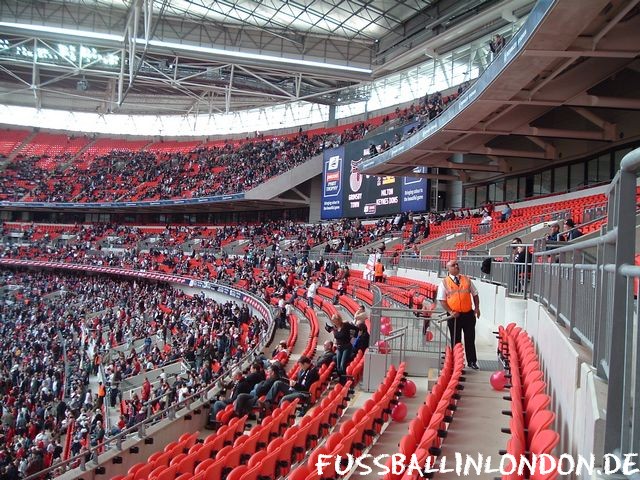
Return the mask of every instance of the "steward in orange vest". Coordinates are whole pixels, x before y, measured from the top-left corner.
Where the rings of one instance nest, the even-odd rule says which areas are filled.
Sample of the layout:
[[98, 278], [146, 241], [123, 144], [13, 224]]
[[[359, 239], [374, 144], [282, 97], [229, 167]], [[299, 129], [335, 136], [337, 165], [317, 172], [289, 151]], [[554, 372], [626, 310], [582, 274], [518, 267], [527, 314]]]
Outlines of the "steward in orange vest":
[[375, 263], [374, 268], [374, 278], [375, 282], [383, 282], [384, 276], [383, 271], [384, 273], [384, 267], [381, 261], [379, 260]]
[[451, 317], [447, 322], [448, 324], [452, 349], [456, 343], [462, 343], [462, 336], [464, 332], [464, 342], [467, 364], [473, 369], [478, 369], [475, 345], [475, 324], [480, 315], [478, 291], [469, 278], [460, 274], [460, 268], [457, 260], [450, 260], [447, 264], [448, 275], [443, 280], [438, 289], [437, 298], [440, 304]]

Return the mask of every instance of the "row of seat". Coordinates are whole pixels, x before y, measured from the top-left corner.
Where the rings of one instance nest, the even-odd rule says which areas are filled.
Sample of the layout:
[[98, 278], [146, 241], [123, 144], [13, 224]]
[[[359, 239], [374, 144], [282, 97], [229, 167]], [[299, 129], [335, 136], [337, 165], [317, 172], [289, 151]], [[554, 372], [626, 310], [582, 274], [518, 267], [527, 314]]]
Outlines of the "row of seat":
[[338, 478], [334, 462], [324, 468], [322, 475], [318, 473], [317, 463], [320, 455], [330, 455], [333, 460], [339, 455], [344, 459], [348, 453], [358, 456], [368, 451], [382, 431], [385, 423], [389, 421], [393, 406], [397, 404], [403, 386], [405, 382], [405, 363], [401, 363], [397, 369], [392, 365], [377, 390], [369, 400], [341, 425], [339, 431], [331, 434], [323, 444], [312, 451], [306, 464], [300, 465], [287, 477], [291, 480], [318, 480]]
[[[311, 329], [308, 341], [301, 355], [311, 358], [314, 357], [317, 349], [317, 345], [319, 329], [319, 323], [315, 311], [307, 305], [305, 301], [299, 298], [294, 303], [295, 307], [302, 312], [304, 316], [308, 319]], [[295, 378], [300, 365], [297, 362], [290, 370], [288, 373], [289, 378]]]
[[317, 463], [320, 455], [331, 455], [331, 460], [339, 456], [344, 460], [348, 453], [357, 457], [366, 453], [373, 445], [382, 433], [384, 425], [390, 420], [390, 416], [394, 406], [397, 405], [403, 387], [405, 383], [405, 366], [403, 362], [396, 371], [393, 364], [378, 389], [370, 399], [348, 419], [341, 425], [339, 430], [328, 437], [326, 443], [312, 453], [306, 465], [314, 470], [307, 476], [307, 480], [322, 480], [334, 478], [339, 478], [335, 463], [326, 467], [322, 474], [318, 474]]
[[289, 352], [292, 352], [297, 340], [298, 334], [298, 319], [297, 315], [291, 313], [288, 318], [290, 329], [289, 335], [287, 339], [287, 348]]
[[[462, 376], [464, 364], [464, 351], [461, 343], [457, 343], [454, 348], [447, 347], [444, 359], [443, 366], [437, 381], [427, 395], [423, 404], [419, 409], [416, 417], [409, 423], [408, 432], [400, 441], [398, 453], [402, 454], [407, 461], [414, 455], [420, 466], [435, 465], [438, 456], [449, 425], [452, 421], [463, 386], [461, 382], [465, 379]], [[425, 473], [407, 469], [408, 465], [404, 465], [405, 469], [400, 473], [393, 473], [390, 457], [387, 466], [390, 470], [383, 480], [410, 480], [422, 478]]]
[[[222, 478], [238, 466], [249, 461], [259, 452], [267, 448], [273, 440], [282, 436], [295, 420], [295, 413], [300, 400], [296, 399], [291, 402], [285, 402], [282, 406], [277, 408], [260, 423], [256, 425], [247, 433], [238, 436], [232, 446], [225, 447], [216, 454], [215, 458], [206, 458], [194, 468], [192, 478], [198, 480]], [[171, 479], [160, 479], [164, 480], [173, 480]]]
[[227, 476], [226, 480], [274, 480], [280, 477], [288, 475], [291, 469], [305, 460], [307, 451], [316, 447], [335, 425], [347, 406], [352, 390], [350, 381], [343, 385], [337, 384], [321, 402], [319, 406], [310, 411], [304, 416], [299, 424], [289, 427], [280, 438], [273, 440], [266, 449], [254, 454], [246, 464], [235, 467]]
[[149, 455], [147, 461], [137, 463], [130, 467], [126, 475], [113, 476], [111, 480], [145, 480], [151, 477], [153, 472], [155, 477], [162, 469], [167, 468], [170, 464], [178, 455], [183, 454], [194, 446], [200, 432], [186, 433], [180, 436], [178, 440], [170, 443], [162, 450]]
[[116, 478], [111, 480], [160, 480], [221, 479], [238, 465], [247, 461], [258, 452], [268, 447], [271, 442], [283, 434], [288, 426], [292, 425], [299, 400], [295, 400], [276, 409], [260, 423], [256, 425], [248, 432], [244, 433], [247, 417], [235, 418], [230, 420], [228, 424], [221, 426], [218, 431], [210, 435], [201, 443], [195, 443], [186, 451], [179, 452], [174, 448], [168, 462], [165, 456], [167, 449], [157, 457], [153, 458], [155, 454], [149, 457], [149, 461], [154, 467], [145, 466], [134, 472], [133, 478]]
[[[543, 378], [543, 372], [532, 340], [524, 330], [512, 323], [498, 329], [498, 353], [507, 367], [508, 373], [510, 395], [504, 398], [510, 402], [510, 409], [502, 412], [510, 417], [509, 427], [502, 431], [510, 435], [505, 453], [511, 454], [519, 462], [522, 457], [527, 457], [530, 461], [532, 455], [551, 454], [560, 441], [559, 434], [551, 428], [555, 421], [555, 414], [548, 408], [551, 403], [551, 397], [545, 393], [547, 385]], [[544, 474], [539, 471], [540, 464], [537, 464], [535, 469], [518, 474], [518, 468], [513, 474], [503, 476], [503, 480], [520, 480], [527, 478], [534, 480], [554, 480], [557, 476], [557, 470]]]

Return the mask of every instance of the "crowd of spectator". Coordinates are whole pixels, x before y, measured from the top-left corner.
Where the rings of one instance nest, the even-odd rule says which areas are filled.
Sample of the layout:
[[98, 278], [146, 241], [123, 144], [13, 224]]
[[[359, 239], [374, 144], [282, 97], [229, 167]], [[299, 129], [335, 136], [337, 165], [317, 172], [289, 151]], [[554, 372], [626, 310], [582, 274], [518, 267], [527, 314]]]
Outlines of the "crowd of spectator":
[[[166, 285], [136, 281], [121, 281], [100, 277], [46, 273], [22, 273], [11, 270], [0, 270], [0, 334], [4, 339], [0, 348], [2, 363], [0, 367], [0, 471], [8, 478], [24, 477], [55, 464], [63, 455], [62, 435], [69, 434], [70, 455], [78, 454], [172, 403], [179, 401], [215, 380], [228, 366], [256, 344], [267, 325], [248, 313], [248, 308], [231, 302], [219, 303], [199, 295], [189, 296]], [[119, 400], [118, 385], [129, 376], [153, 370], [176, 361], [185, 361], [191, 368], [189, 373], [172, 381], [162, 374], [153, 390], [123, 402], [121, 420], [107, 433], [102, 407], [105, 401], [111, 401], [112, 406]], [[106, 390], [102, 385], [93, 393], [89, 387], [89, 377], [96, 373], [101, 362], [104, 366], [111, 398], [105, 399]], [[123, 346], [118, 355], [112, 351], [109, 360], [104, 360], [106, 353], [117, 344]], [[145, 339], [142, 349], [131, 348], [134, 339]]]
[[[83, 155], [76, 159], [59, 158], [54, 170], [40, 166], [40, 157], [19, 157], [8, 163], [0, 183], [0, 199], [13, 200], [59, 202], [99, 202], [194, 198], [245, 192], [271, 178], [287, 171], [329, 148], [363, 138], [368, 134], [370, 126], [365, 123], [358, 123], [342, 132], [310, 135], [301, 130], [297, 135], [265, 139], [263, 135], [240, 142], [198, 147], [189, 152], [159, 153], [148, 151], [114, 151], [109, 154], [94, 157]], [[438, 116], [461, 94], [469, 88], [469, 81], [460, 85], [455, 93], [447, 95], [437, 92], [425, 96], [424, 100], [403, 109], [398, 107], [395, 112], [395, 120], [398, 125], [416, 123], [407, 132], [379, 145], [371, 144], [369, 154], [373, 156], [408, 138]]]
[[369, 126], [364, 123], [359, 123], [339, 134], [331, 133], [310, 136], [303, 132], [293, 137], [265, 139], [261, 137], [237, 144], [227, 143], [221, 146], [199, 147], [190, 152], [157, 154], [149, 151], [125, 152], [115, 151], [107, 155], [87, 159], [83, 157], [76, 161], [60, 162], [54, 172], [38, 167], [39, 157], [18, 158], [7, 165], [4, 177], [0, 182], [0, 199], [59, 202], [97, 202], [189, 198], [229, 194], [247, 191], [267, 180], [303, 163], [324, 150], [361, 138], [367, 134]]

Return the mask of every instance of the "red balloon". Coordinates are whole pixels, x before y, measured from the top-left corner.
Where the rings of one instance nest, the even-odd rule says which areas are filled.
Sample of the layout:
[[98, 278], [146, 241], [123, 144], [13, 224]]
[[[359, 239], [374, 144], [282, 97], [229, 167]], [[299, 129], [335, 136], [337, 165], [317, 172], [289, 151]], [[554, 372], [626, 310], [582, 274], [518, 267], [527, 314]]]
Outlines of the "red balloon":
[[403, 392], [404, 395], [409, 398], [413, 398], [416, 394], [417, 388], [414, 382], [410, 380], [407, 380], [404, 387]]
[[391, 350], [389, 345], [388, 342], [387, 342], [383, 340], [379, 340], [376, 344], [377, 350], [378, 348], [379, 353], [385, 354], [390, 353]]
[[382, 317], [381, 318], [381, 323], [382, 325], [390, 323], [391, 321], [390, 317], [384, 316]]
[[425, 335], [426, 341], [430, 342], [433, 341], [434, 337], [434, 335], [432, 331], [428, 330]]
[[403, 421], [406, 417], [407, 413], [407, 406], [403, 402], [399, 402], [393, 409], [391, 415], [392, 419], [399, 422]]
[[386, 324], [382, 324], [380, 329], [381, 333], [385, 335], [389, 335], [391, 333], [392, 329], [392, 327], [390, 323], [384, 323]]
[[505, 387], [507, 383], [507, 379], [505, 375], [504, 371], [497, 371], [492, 374], [490, 378], [490, 382], [493, 388], [498, 391], [502, 391]]

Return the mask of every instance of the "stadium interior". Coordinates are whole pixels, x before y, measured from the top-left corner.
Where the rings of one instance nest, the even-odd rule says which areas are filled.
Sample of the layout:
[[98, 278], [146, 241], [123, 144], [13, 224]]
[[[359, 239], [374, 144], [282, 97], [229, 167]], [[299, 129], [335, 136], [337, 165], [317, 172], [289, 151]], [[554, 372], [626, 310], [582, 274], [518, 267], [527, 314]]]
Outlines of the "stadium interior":
[[[640, 0], [2, 0], [0, 12], [0, 480], [290, 480], [459, 478], [460, 472], [424, 468], [461, 456], [492, 458], [492, 466], [545, 455], [559, 467], [546, 472], [540, 463], [510, 472], [471, 471], [481, 479], [640, 478], [640, 330], [638, 326], [640, 157]], [[470, 310], [475, 326], [453, 316], [452, 288], [461, 288], [474, 303], [458, 300], [458, 313]], [[593, 458], [593, 473], [577, 473], [569, 458]], [[637, 455], [623, 469], [607, 471], [606, 455], [622, 458]], [[346, 455], [369, 456], [360, 466], [347, 463]], [[422, 468], [408, 469], [412, 454]], [[464, 341], [451, 342], [459, 326]], [[407, 457], [396, 466], [391, 455]]]

